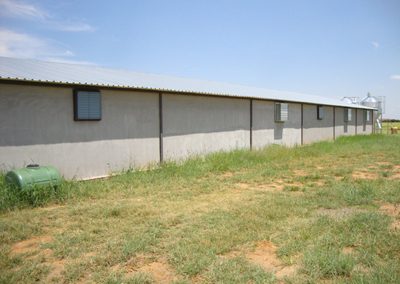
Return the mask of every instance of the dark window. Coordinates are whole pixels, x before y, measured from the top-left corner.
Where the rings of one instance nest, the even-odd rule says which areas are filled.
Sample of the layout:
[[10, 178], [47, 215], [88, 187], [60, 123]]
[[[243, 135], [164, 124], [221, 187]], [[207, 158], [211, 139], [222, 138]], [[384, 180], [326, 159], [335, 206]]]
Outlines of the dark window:
[[99, 91], [87, 90], [74, 90], [74, 120], [78, 121], [81, 120], [92, 120], [96, 121], [101, 120], [101, 95]]
[[318, 107], [317, 105], [317, 118], [318, 120], [322, 120], [324, 117], [324, 107], [319, 105]]

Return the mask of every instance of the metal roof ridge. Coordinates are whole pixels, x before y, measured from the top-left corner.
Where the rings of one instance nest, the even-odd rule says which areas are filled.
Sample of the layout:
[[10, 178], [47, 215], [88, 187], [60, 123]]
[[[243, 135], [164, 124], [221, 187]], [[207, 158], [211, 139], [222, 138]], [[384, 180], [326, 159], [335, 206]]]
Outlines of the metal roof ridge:
[[[162, 74], [150, 73], [145, 73], [137, 71], [120, 68], [114, 68], [97, 65], [62, 62], [47, 61], [29, 58], [17, 58], [0, 56], [0, 61], [4, 61], [9, 60], [21, 63], [18, 70], [18, 64], [12, 64], [11, 68], [8, 61], [8, 68], [0, 66], [0, 78], [14, 79], [24, 81], [43, 82], [67, 84], [77, 84], [97, 86], [104, 86], [124, 88], [156, 90], [163, 90], [175, 92], [181, 92], [214, 95], [218, 95], [247, 98], [277, 100], [319, 104], [324, 105], [332, 105], [359, 108], [368, 108], [361, 105], [348, 104], [338, 99], [323, 97], [319, 95], [311, 95], [293, 91], [289, 91], [270, 89], [262, 87], [245, 85], [227, 82], [214, 81], [206, 79], [200, 79]], [[36, 65], [37, 66], [30, 66], [34, 70], [29, 73], [23, 63]], [[48, 72], [58, 68], [62, 70], [57, 74]], [[63, 70], [62, 66], [68, 66], [68, 70]], [[81, 72], [82, 80], [79, 79], [79, 72]], [[3, 76], [2, 72], [8, 74]], [[10, 73], [15, 75], [10, 77]], [[72, 68], [80, 68], [75, 70]], [[108, 81], [103, 78], [108, 78]]]

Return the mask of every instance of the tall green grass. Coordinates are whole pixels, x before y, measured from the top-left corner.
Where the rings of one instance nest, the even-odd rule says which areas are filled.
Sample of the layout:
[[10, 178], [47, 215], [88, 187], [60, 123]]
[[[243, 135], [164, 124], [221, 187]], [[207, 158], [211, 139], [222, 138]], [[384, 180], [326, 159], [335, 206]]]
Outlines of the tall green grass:
[[[218, 152], [202, 157], [194, 157], [182, 162], [167, 162], [158, 167], [143, 171], [137, 171], [131, 170], [120, 173], [116, 176], [104, 179], [87, 181], [63, 181], [61, 185], [56, 188], [46, 187], [33, 188], [29, 190], [18, 190], [7, 185], [4, 180], [4, 173], [0, 174], [0, 212], [21, 208], [37, 207], [52, 204], [62, 204], [70, 200], [84, 199], [104, 196], [111, 192], [115, 192], [119, 190], [121, 194], [132, 192], [138, 187], [160, 187], [171, 182], [185, 184], [189, 183], [199, 177], [254, 167], [262, 167], [266, 175], [272, 176], [277, 172], [287, 170], [289, 165], [306, 157], [311, 159], [323, 155], [334, 155], [339, 159], [343, 157], [348, 157], [350, 153], [364, 153], [378, 151], [381, 147], [381, 142], [385, 141], [385, 150], [398, 151], [397, 138], [379, 135], [342, 137], [333, 142], [321, 142], [301, 147], [288, 148], [276, 145], [272, 145], [263, 149], [251, 151], [247, 150], [236, 150], [229, 152]], [[351, 198], [351, 188], [347, 198]]]
[[[146, 171], [127, 171], [109, 178], [89, 181], [66, 181], [57, 189], [45, 189], [40, 193], [16, 192], [1, 183], [3, 211], [0, 215], [0, 283], [35, 283], [39, 282], [66, 283], [86, 282], [99, 283], [154, 283], [154, 273], [135, 269], [153, 262], [161, 263], [176, 276], [176, 283], [400, 283], [400, 232], [392, 227], [399, 218], [379, 209], [382, 205], [391, 208], [400, 202], [399, 178], [393, 178], [400, 163], [400, 136], [372, 136], [342, 137], [334, 142], [323, 142], [300, 147], [289, 148], [273, 145], [264, 149], [253, 151], [241, 150], [198, 157], [179, 163], [169, 162]], [[296, 268], [294, 273], [284, 278], [253, 261], [248, 255], [259, 249], [260, 242], [273, 244], [278, 249], [273, 255], [283, 266]], [[18, 242], [46, 236], [48, 241], [32, 247], [32, 251], [18, 254], [11, 253]], [[60, 260], [65, 266], [59, 280], [47, 281], [49, 273]], [[360, 171], [377, 174], [370, 180], [354, 178], [353, 174]], [[279, 183], [289, 186], [279, 189], [270, 186]], [[58, 203], [65, 206], [45, 206]]]

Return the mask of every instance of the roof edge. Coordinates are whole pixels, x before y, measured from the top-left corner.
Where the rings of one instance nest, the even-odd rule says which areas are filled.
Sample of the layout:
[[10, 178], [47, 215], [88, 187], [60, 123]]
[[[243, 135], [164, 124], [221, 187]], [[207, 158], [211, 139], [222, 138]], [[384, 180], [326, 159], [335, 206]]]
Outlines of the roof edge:
[[85, 88], [89, 87], [118, 90], [127, 90], [144, 91], [158, 93], [176, 94], [189, 95], [206, 96], [221, 97], [226, 97], [236, 99], [249, 99], [265, 101], [270, 101], [289, 102], [301, 104], [317, 105], [332, 106], [336, 107], [353, 108], [371, 110], [376, 110], [378, 109], [360, 105], [340, 104], [332, 104], [314, 103], [305, 101], [297, 100], [289, 100], [281, 99], [265, 98], [254, 96], [239, 96], [226, 93], [226, 94], [190, 91], [187, 91], [168, 89], [148, 88], [144, 87], [118, 86], [103, 84], [84, 84], [65, 82], [59, 81], [61, 82], [42, 80], [38, 80], [15, 78], [8, 77], [6, 78], [0, 76], [0, 83], [5, 84], [19, 84], [24, 85], [47, 86], [80, 88]]

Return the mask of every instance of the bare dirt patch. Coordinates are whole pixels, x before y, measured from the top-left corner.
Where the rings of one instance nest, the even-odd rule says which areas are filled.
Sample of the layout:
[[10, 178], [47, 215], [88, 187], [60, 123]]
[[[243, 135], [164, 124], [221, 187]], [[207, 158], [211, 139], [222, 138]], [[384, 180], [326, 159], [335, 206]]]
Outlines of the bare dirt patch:
[[392, 170], [392, 174], [390, 175], [389, 179], [400, 179], [400, 165], [395, 165], [397, 166], [394, 166]]
[[245, 183], [239, 182], [241, 183], [237, 183], [234, 185], [240, 189], [247, 189], [251, 186], [247, 183]]
[[177, 278], [175, 274], [169, 265], [165, 262], [160, 262], [156, 261], [158, 262], [153, 262], [146, 265], [141, 268], [137, 271], [146, 273], [151, 274], [156, 283], [170, 283], [176, 280], [177, 280]]
[[41, 263], [49, 267], [49, 273], [46, 278], [44, 284], [53, 280], [58, 280], [62, 278], [62, 274], [65, 269], [66, 259], [57, 259], [53, 256], [53, 252], [50, 248], [42, 249], [41, 246], [48, 243], [49, 243], [53, 240], [51, 236], [47, 235], [42, 236], [37, 236], [17, 243], [12, 246], [10, 254], [13, 255], [19, 255], [28, 253], [33, 254], [29, 259], [41, 259]]
[[344, 178], [344, 176], [336, 176], [333, 178], [337, 181], [342, 181]]
[[[377, 173], [384, 171], [383, 173], [386, 175], [383, 175], [389, 179], [400, 179], [400, 165], [393, 165], [392, 163], [388, 162], [377, 162], [376, 164], [372, 165], [370, 165], [367, 167], [370, 172], [368, 172], [369, 173], [373, 173], [377, 175], [379, 174]], [[360, 172], [366, 173], [366, 171], [362, 171]], [[368, 179], [372, 179], [370, 178], [365, 178]]]
[[250, 262], [261, 267], [265, 270], [269, 272], [274, 273], [277, 278], [280, 279], [294, 275], [297, 271], [299, 267], [298, 265], [293, 265], [287, 266], [282, 263], [277, 256], [277, 247], [271, 242], [264, 240], [257, 243], [254, 250], [249, 251], [249, 248], [245, 248], [240, 250], [234, 250], [219, 256], [225, 258], [234, 258], [239, 256], [243, 256]]
[[55, 261], [47, 262], [45, 263], [49, 263], [51, 267], [50, 272], [47, 276], [46, 279], [45, 283], [49, 282], [49, 281], [62, 278], [62, 273], [64, 272], [65, 268], [65, 260], [53, 260]]
[[352, 174], [352, 178], [355, 179], [372, 180], [378, 179], [379, 177], [378, 173], [371, 171], [354, 171]]
[[221, 173], [220, 177], [227, 178], [233, 177], [234, 175], [234, 173], [232, 172], [226, 172], [222, 174]]
[[376, 164], [380, 166], [390, 166], [393, 164], [389, 162], [377, 162]]
[[400, 179], [400, 172], [396, 173], [395, 173], [390, 176], [389, 179]]
[[389, 216], [393, 217], [394, 219], [392, 223], [391, 224], [390, 228], [394, 230], [400, 230], [400, 204], [395, 204], [385, 203], [380, 206], [380, 211]]
[[41, 245], [48, 243], [52, 241], [52, 237], [47, 235], [43, 236], [38, 236], [19, 242], [15, 244], [11, 247], [11, 255], [16, 255], [28, 253], [31, 253], [39, 250]]
[[316, 180], [318, 181], [314, 181], [313, 184], [320, 187], [325, 185], [325, 182], [322, 180]]
[[400, 204], [395, 204], [385, 203], [380, 206], [380, 211], [381, 211], [385, 214], [394, 217], [399, 217], [400, 215]]
[[296, 273], [297, 269], [298, 269], [297, 265], [286, 266], [278, 259], [276, 254], [277, 248], [274, 244], [268, 241], [261, 241], [258, 242], [255, 250], [251, 252], [248, 252], [245, 256], [248, 260], [260, 266], [267, 271], [274, 273], [278, 279], [286, 277]]
[[302, 170], [294, 170], [293, 172], [294, 176], [301, 177], [305, 177], [309, 175], [306, 171]]
[[282, 179], [277, 179], [272, 182], [267, 184], [259, 184], [257, 187], [257, 189], [270, 191], [272, 190], [276, 190], [280, 191], [285, 189], [286, 188], [299, 188], [299, 189], [304, 186], [304, 184], [300, 182], [294, 181], [290, 181]]
[[[170, 283], [174, 281], [178, 280], [178, 278], [174, 271], [171, 267], [167, 262], [167, 261], [163, 259], [155, 260], [150, 256], [144, 255], [138, 255], [128, 261], [123, 267], [128, 277], [133, 276], [134, 274], [139, 272], [144, 273], [151, 275], [155, 282], [156, 283]], [[116, 265], [119, 266], [113, 269], [115, 271], [120, 269], [120, 265]]]
[[342, 251], [344, 255], [345, 254], [348, 255], [348, 254], [352, 254], [354, 250], [354, 247], [350, 246], [346, 247], [344, 247]]
[[400, 220], [396, 220], [393, 222], [392, 223], [390, 227], [392, 230], [400, 230]]
[[276, 182], [272, 182], [274, 183], [262, 184], [258, 184], [255, 188], [256, 190], [263, 191], [282, 191], [284, 189], [284, 185]]
[[247, 183], [237, 183], [236, 182], [235, 187], [239, 189], [239, 190], [250, 189], [258, 191], [266, 191], [271, 192], [276, 191], [280, 191], [284, 189], [284, 184], [282, 184], [277, 182], [274, 182], [270, 183], [264, 183], [253, 185], [251, 185]]

